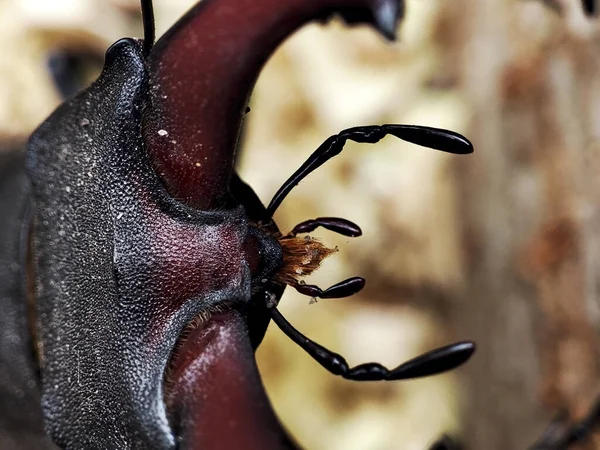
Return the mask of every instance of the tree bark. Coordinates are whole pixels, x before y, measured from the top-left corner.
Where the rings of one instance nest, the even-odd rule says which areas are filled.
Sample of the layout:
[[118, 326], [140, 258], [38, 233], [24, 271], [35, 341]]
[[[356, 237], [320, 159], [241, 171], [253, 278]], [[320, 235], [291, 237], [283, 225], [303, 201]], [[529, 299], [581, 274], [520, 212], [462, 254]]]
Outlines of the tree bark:
[[[598, 34], [574, 3], [561, 5], [560, 15], [542, 5], [488, 0], [466, 1], [453, 16], [453, 30], [462, 30], [448, 50], [454, 55], [457, 74], [474, 113], [470, 135], [476, 148], [473, 158], [457, 161], [463, 202], [462, 224], [466, 266], [463, 297], [469, 300], [458, 305], [457, 319], [478, 344], [478, 353], [468, 368], [470, 404], [465, 432], [468, 449], [524, 449], [535, 442], [554, 413], [564, 409], [573, 417], [583, 417], [598, 391], [599, 265], [600, 224], [599, 219], [598, 106], [600, 102]], [[537, 23], [530, 22], [531, 14], [538, 14]]]

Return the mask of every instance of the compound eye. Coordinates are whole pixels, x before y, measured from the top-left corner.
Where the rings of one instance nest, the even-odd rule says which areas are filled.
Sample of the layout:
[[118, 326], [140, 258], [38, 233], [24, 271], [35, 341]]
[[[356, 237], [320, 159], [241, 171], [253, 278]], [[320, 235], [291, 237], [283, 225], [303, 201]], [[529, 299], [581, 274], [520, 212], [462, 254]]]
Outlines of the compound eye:
[[596, 16], [598, 12], [597, 4], [596, 0], [582, 0], [584, 11], [587, 15], [592, 16]]
[[47, 59], [48, 70], [56, 88], [63, 98], [67, 98], [72, 96], [80, 90], [87, 86], [95, 79], [96, 79], [102, 68], [104, 58], [102, 54], [98, 54], [92, 50], [56, 48], [49, 53]]

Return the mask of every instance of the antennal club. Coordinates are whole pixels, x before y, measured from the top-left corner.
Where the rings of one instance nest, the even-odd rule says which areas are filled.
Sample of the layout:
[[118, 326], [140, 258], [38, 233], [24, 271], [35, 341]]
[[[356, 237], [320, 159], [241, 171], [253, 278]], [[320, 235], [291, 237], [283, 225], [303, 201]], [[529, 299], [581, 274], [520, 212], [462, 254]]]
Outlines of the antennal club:
[[424, 377], [434, 375], [454, 369], [468, 360], [475, 350], [475, 343], [468, 341], [463, 341], [435, 349], [406, 362], [391, 370], [377, 363], [367, 363], [350, 368], [345, 359], [340, 355], [327, 349], [319, 344], [311, 340], [291, 325], [267, 298], [267, 306], [272, 319], [281, 330], [313, 358], [318, 363], [334, 375], [339, 375], [346, 379], [358, 381], [378, 381], [383, 380], [390, 381]]
[[449, 153], [462, 154], [472, 153], [473, 149], [472, 144], [460, 134], [447, 130], [421, 126], [388, 124], [390, 125], [356, 127], [344, 130], [338, 134], [328, 138], [287, 181], [281, 187], [274, 196], [267, 209], [267, 213], [270, 218], [291, 190], [307, 176], [331, 158], [341, 153], [346, 142], [350, 140], [360, 143], [376, 143], [388, 134], [408, 142]]
[[290, 235], [295, 236], [298, 234], [309, 233], [315, 230], [316, 228], [321, 227], [342, 235], [350, 237], [357, 237], [362, 235], [362, 231], [359, 226], [346, 219], [331, 217], [322, 217], [320, 218], [312, 219], [302, 222], [294, 227], [294, 228], [290, 233]]
[[291, 284], [299, 293], [312, 297], [316, 297], [325, 299], [342, 298], [356, 294], [364, 288], [365, 284], [365, 279], [361, 277], [352, 277], [336, 284], [324, 290], [315, 285], [311, 285], [299, 283]]

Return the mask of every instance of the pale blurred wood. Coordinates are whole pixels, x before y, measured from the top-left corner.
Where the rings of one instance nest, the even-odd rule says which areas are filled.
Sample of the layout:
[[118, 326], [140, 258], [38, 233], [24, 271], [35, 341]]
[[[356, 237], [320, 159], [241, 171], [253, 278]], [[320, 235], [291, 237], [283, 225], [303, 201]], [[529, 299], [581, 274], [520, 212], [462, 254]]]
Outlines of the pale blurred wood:
[[575, 416], [582, 416], [600, 388], [598, 378], [599, 283], [598, 254], [600, 227], [598, 220], [598, 121], [600, 57], [597, 28], [583, 17], [578, 2], [564, 2], [562, 18], [539, 3], [484, 0], [465, 0], [458, 6], [460, 13], [451, 14], [454, 33], [453, 62], [474, 113], [470, 135], [477, 151], [473, 158], [458, 163], [463, 197], [463, 231], [467, 265], [463, 295], [469, 302], [455, 312], [459, 322], [478, 343], [478, 355], [469, 366], [469, 413], [464, 434], [469, 449], [523, 449], [534, 442], [554, 413], [564, 407]]

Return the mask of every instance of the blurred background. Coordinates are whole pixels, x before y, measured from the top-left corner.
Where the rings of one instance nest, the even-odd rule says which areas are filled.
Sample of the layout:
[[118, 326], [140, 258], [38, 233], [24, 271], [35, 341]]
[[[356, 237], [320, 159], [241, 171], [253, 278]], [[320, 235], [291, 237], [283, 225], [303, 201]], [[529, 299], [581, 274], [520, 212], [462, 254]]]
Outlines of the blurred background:
[[[585, 18], [578, 0], [407, 0], [407, 15], [399, 30], [399, 41], [391, 46], [367, 27], [347, 28], [335, 20], [327, 26], [311, 25], [298, 32], [279, 49], [262, 74], [251, 101], [239, 171], [264, 202], [324, 139], [350, 126], [387, 123], [407, 123], [446, 128], [465, 134], [476, 146], [473, 156], [445, 155], [388, 138], [374, 146], [348, 144], [346, 151], [310, 176], [286, 200], [275, 217], [284, 232], [302, 220], [323, 216], [341, 216], [361, 225], [364, 235], [354, 240], [319, 231], [315, 235], [338, 250], [308, 282], [325, 287], [356, 274], [367, 278], [367, 288], [352, 298], [314, 303], [288, 289], [280, 305], [288, 320], [314, 340], [345, 356], [352, 365], [375, 360], [391, 367], [431, 348], [464, 338], [477, 341], [477, 355], [462, 369], [429, 379], [394, 383], [354, 383], [330, 375], [272, 326], [257, 354], [269, 394], [282, 420], [306, 449], [424, 450], [445, 432], [467, 449], [524, 449], [533, 444], [557, 413], [564, 410], [574, 420], [585, 415], [600, 389], [598, 378], [600, 314], [600, 40], [597, 21]], [[101, 67], [105, 48], [122, 36], [142, 36], [137, 0], [0, 0], [0, 148], [19, 145], [62, 99], [51, 74], [66, 72], [75, 75], [59, 87], [69, 94], [94, 79]], [[193, 2], [189, 0], [154, 0], [159, 37]], [[579, 448], [600, 448], [600, 440], [591, 441]]]

